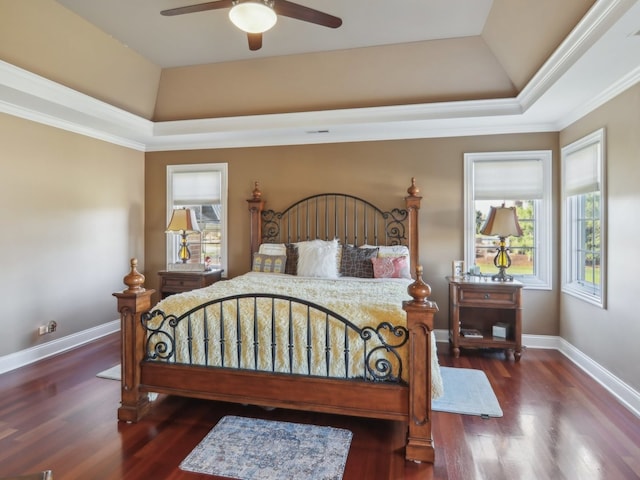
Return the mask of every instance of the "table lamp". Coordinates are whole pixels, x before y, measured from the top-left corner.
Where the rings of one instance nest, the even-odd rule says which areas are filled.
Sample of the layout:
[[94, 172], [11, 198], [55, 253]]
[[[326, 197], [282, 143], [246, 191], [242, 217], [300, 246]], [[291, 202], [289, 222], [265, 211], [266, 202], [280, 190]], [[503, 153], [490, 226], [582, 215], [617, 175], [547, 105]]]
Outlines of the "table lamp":
[[513, 276], [506, 274], [506, 270], [510, 267], [511, 262], [506, 245], [506, 237], [513, 236], [518, 237], [522, 235], [522, 231], [519, 225], [515, 207], [505, 207], [504, 204], [500, 207], [490, 207], [490, 211], [484, 224], [480, 230], [481, 234], [489, 236], [499, 236], [499, 244], [496, 255], [494, 259], [494, 264], [499, 270], [498, 274], [492, 276], [492, 280], [497, 281], [513, 281]]
[[173, 210], [171, 219], [165, 233], [179, 233], [181, 236], [180, 248], [178, 254], [180, 260], [185, 263], [190, 259], [191, 255], [190, 251], [189, 251], [186, 238], [189, 233], [196, 232], [200, 232], [200, 230], [196, 220], [195, 213], [192, 209], [185, 208]]

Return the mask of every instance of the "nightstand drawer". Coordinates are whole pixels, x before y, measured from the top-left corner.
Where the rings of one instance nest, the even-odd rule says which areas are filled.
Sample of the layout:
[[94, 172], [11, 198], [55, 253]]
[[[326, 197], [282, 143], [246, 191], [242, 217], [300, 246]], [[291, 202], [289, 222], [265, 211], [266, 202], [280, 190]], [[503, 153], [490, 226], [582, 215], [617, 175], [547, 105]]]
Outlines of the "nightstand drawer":
[[510, 291], [500, 290], [482, 289], [466, 288], [462, 287], [458, 291], [459, 296], [458, 301], [460, 305], [473, 304], [473, 305], [490, 304], [493, 306], [501, 305], [508, 306], [515, 306], [517, 303], [517, 290], [515, 289]]
[[162, 299], [171, 294], [180, 293], [209, 286], [220, 280], [223, 270], [218, 270], [193, 272], [173, 271], [161, 271], [158, 273], [160, 277], [160, 293]]
[[180, 291], [184, 289], [189, 290], [198, 288], [204, 284], [200, 278], [193, 278], [185, 277], [187, 278], [164, 277], [163, 280], [162, 285], [165, 289], [169, 289], [174, 288]]

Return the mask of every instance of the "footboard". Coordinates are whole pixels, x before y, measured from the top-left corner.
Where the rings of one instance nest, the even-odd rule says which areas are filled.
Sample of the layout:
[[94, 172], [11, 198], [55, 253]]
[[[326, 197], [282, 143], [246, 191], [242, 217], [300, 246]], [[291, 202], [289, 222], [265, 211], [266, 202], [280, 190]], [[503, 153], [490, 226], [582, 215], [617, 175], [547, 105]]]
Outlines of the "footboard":
[[[125, 279], [128, 289], [116, 294], [122, 322], [122, 401], [117, 417], [124, 421], [138, 421], [149, 409], [148, 391], [210, 399], [402, 421], [409, 425], [406, 459], [433, 462], [434, 453], [431, 435], [431, 369], [433, 316], [438, 306], [427, 300], [431, 289], [421, 280], [422, 268], [417, 268], [417, 279], [407, 290], [413, 300], [403, 304], [407, 319], [406, 328], [383, 323], [375, 327], [360, 328], [345, 318], [317, 304], [281, 295], [266, 294], [238, 295], [215, 300], [177, 316], [149, 310], [152, 291], [143, 289], [143, 276], [137, 273], [135, 258], [131, 263], [131, 272]], [[313, 330], [323, 338], [319, 345], [311, 339]], [[284, 317], [283, 324], [276, 326], [276, 316]], [[258, 304], [271, 305], [266, 313]]]
[[408, 330], [403, 326], [395, 326], [386, 321], [372, 327], [359, 327], [343, 316], [321, 305], [309, 301], [279, 294], [257, 293], [227, 296], [209, 301], [179, 315], [172, 314], [156, 309], [140, 316], [146, 342], [144, 361], [168, 363], [190, 366], [215, 367], [340, 379], [361, 380], [372, 382], [407, 383], [402, 365], [407, 362]]

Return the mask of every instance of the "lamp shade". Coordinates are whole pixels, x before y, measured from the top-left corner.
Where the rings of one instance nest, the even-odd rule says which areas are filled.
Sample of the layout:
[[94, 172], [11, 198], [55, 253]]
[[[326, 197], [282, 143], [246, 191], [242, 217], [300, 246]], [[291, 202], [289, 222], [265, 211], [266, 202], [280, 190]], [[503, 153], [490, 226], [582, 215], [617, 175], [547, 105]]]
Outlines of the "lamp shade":
[[246, 1], [239, 1], [229, 10], [229, 17], [232, 23], [240, 29], [246, 32], [255, 34], [265, 32], [274, 26], [277, 21], [277, 16], [275, 12], [271, 7], [272, 2], [256, 0], [250, 0]]
[[181, 232], [199, 232], [200, 229], [197, 223], [194, 211], [185, 207], [184, 209], [174, 209], [168, 227], [167, 225], [166, 233]]
[[484, 224], [480, 230], [480, 233], [484, 235], [491, 236], [506, 237], [511, 236], [520, 237], [523, 233], [519, 225], [515, 207], [505, 207], [504, 205], [500, 207], [490, 207], [490, 211]]

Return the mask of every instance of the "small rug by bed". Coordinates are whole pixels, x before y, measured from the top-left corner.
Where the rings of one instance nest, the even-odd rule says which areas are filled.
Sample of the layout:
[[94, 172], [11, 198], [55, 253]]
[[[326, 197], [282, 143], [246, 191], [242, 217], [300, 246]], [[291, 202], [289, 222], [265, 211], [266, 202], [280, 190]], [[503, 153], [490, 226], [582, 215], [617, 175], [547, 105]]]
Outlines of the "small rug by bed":
[[184, 460], [179, 466], [182, 470], [243, 480], [341, 480], [352, 439], [352, 432], [337, 428], [232, 416], [225, 416], [218, 423]]
[[102, 378], [114, 380], [118, 380], [118, 382], [121, 378], [121, 368], [120, 364], [118, 364], [108, 369], [98, 373], [96, 376]]
[[486, 375], [483, 371], [479, 370], [462, 368], [440, 367], [444, 388], [444, 395], [432, 401], [432, 410], [451, 413], [474, 415], [485, 417], [502, 417], [503, 413], [496, 396]]

